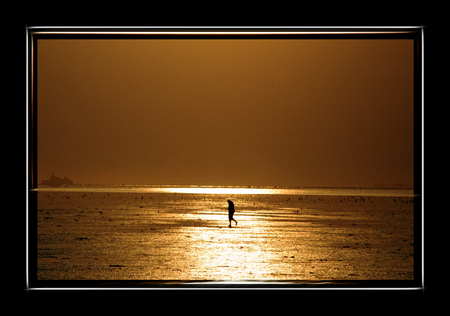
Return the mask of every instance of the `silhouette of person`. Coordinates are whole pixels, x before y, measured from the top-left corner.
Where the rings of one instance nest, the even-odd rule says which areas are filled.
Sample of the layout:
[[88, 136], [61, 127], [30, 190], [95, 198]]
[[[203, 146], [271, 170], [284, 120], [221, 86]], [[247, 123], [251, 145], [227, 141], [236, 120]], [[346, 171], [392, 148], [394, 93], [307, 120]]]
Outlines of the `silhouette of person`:
[[227, 201], [229, 204], [228, 208], [228, 212], [229, 224], [230, 222], [229, 226], [231, 229], [231, 221], [233, 220], [236, 224], [237, 226], [237, 222], [233, 217], [233, 215], [235, 211], [234, 204], [231, 200], [227, 200]]

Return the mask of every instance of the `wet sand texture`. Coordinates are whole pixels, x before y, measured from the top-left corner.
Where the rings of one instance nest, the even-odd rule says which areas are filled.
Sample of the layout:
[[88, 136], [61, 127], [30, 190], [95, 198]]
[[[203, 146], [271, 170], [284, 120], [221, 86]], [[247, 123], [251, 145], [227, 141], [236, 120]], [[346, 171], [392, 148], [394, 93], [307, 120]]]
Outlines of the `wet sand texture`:
[[[158, 194], [84, 192], [38, 192], [38, 270], [38, 280], [410, 280], [414, 278], [414, 230], [413, 225], [414, 199], [407, 197], [375, 197], [270, 195]], [[236, 207], [235, 217], [239, 224], [229, 229], [227, 199], [231, 199]]]

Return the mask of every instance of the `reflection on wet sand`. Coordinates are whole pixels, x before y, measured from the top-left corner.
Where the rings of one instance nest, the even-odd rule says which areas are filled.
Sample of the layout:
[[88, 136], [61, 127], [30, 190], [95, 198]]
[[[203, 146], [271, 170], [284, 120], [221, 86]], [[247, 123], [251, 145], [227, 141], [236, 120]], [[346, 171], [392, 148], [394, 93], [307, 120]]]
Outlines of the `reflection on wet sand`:
[[[413, 198], [407, 197], [362, 197], [274, 195], [168, 194], [92, 193], [70, 192], [38, 192], [38, 279], [103, 280], [300, 280], [308, 281], [327, 280], [412, 280], [414, 272]], [[236, 208], [235, 218], [240, 225], [228, 227], [227, 199], [232, 199]]]

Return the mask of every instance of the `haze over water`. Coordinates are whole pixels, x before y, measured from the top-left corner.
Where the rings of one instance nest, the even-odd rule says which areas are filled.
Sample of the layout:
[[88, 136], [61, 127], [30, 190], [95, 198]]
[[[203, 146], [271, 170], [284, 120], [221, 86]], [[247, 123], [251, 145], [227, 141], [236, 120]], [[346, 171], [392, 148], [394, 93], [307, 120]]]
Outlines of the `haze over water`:
[[413, 185], [414, 161], [414, 41], [410, 39], [309, 40], [305, 39], [284, 40], [239, 39], [235, 40], [203, 39], [162, 40], [50, 39], [38, 39], [37, 154], [38, 182], [47, 179], [50, 172], [73, 179], [74, 183], [207, 185], [262, 185], [324, 187], [369, 187], [378, 183]]

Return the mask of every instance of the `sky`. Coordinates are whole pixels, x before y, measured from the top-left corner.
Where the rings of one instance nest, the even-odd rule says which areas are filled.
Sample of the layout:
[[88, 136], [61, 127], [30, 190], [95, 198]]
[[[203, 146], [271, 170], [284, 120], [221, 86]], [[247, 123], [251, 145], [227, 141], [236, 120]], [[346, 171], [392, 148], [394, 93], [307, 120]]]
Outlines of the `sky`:
[[66, 176], [78, 184], [248, 185], [352, 187], [402, 183], [413, 186], [413, 122], [414, 114], [413, 73], [414, 51], [413, 40], [348, 40], [336, 39], [314, 40], [299, 39], [175, 40], [162, 39], [136, 40], [118, 40], [38, 39], [37, 101], [38, 183], [53, 173], [62, 178]]

